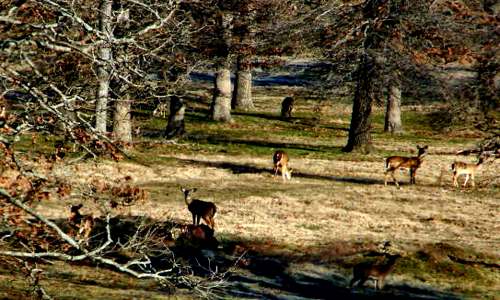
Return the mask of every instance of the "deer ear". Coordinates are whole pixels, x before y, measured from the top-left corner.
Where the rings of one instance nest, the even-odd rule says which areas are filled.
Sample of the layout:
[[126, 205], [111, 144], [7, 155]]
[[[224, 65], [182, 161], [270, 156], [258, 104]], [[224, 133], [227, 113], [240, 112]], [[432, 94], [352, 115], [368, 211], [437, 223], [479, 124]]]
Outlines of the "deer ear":
[[183, 192], [187, 191], [182, 187], [180, 187], [180, 190]]
[[197, 190], [197, 188], [193, 188], [192, 191], [192, 192], [196, 192]]

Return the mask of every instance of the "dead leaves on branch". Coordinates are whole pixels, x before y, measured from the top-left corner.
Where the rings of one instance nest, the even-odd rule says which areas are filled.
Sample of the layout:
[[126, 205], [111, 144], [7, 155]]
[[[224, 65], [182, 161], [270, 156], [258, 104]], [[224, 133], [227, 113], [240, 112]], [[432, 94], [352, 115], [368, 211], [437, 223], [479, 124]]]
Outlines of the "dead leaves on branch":
[[100, 179], [95, 179], [91, 181], [90, 186], [95, 198], [95, 201], [100, 201], [106, 203], [112, 209], [123, 207], [131, 206], [148, 200], [149, 194], [144, 190], [133, 184], [131, 176], [127, 176], [110, 183], [106, 182]]

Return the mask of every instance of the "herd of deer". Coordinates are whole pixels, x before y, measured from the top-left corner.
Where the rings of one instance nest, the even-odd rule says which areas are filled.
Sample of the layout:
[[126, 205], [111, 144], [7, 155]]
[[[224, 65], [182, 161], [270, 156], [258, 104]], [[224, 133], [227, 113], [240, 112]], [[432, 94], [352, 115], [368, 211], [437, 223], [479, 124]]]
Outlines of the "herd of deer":
[[[363, 263], [356, 265], [353, 269], [353, 277], [350, 283], [350, 287], [357, 283], [357, 286], [361, 286], [369, 279], [375, 280], [375, 289], [381, 289], [385, 278], [394, 268], [397, 259], [402, 256], [398, 254], [394, 255], [385, 254], [386, 259], [377, 263]], [[416, 172], [420, 167], [426, 154], [428, 153], [428, 146], [417, 146], [418, 151], [417, 156], [392, 156], [385, 158], [385, 173], [384, 184], [387, 185], [388, 176], [391, 176], [397, 188], [399, 185], [394, 173], [398, 170], [405, 169], [410, 171], [410, 184], [416, 184], [415, 180]], [[200, 222], [202, 218], [213, 233], [215, 226], [214, 218], [217, 211], [216, 205], [212, 202], [193, 198], [192, 195], [197, 190], [196, 188], [188, 189], [181, 187], [181, 191], [184, 195], [184, 199], [188, 209], [192, 216], [193, 228], [202, 229], [205, 227], [200, 227]], [[475, 186], [474, 177], [476, 172], [484, 162], [484, 158], [480, 155], [478, 163], [467, 163], [456, 161], [452, 163], [451, 168], [453, 175], [453, 185], [458, 187], [458, 177], [462, 175], [466, 176], [463, 186], [464, 188], [470, 178], [473, 186]], [[84, 217], [78, 212], [82, 205], [71, 206], [70, 223], [74, 225], [78, 231], [78, 238], [83, 237], [87, 243], [93, 224], [93, 220], [90, 216]], [[280, 172], [284, 182], [291, 179], [292, 170], [289, 166], [290, 157], [284, 150], [278, 150], [273, 155], [273, 171], [275, 176]]]

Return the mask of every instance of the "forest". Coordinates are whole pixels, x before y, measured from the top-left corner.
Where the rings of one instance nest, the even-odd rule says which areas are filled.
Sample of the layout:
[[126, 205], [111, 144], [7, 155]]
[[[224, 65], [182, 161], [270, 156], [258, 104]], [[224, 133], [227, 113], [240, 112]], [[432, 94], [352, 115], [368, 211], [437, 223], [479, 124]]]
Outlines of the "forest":
[[492, 0], [0, 0], [0, 299], [497, 299], [500, 294], [499, 186], [500, 124], [500, 3]]

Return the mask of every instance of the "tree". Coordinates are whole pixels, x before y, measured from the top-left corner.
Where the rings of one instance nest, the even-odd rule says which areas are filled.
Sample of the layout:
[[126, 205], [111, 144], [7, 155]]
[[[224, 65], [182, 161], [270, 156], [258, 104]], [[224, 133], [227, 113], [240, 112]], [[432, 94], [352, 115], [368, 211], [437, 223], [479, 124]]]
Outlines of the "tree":
[[[117, 140], [130, 141], [131, 114], [129, 102], [139, 98], [143, 101], [151, 101], [182, 87], [182, 82], [189, 67], [182, 53], [190, 34], [189, 29], [180, 25], [185, 16], [179, 9], [177, 2], [152, 0], [145, 2], [127, 1], [117, 2], [96, 0], [91, 2], [16, 2], [11, 9], [3, 9], [2, 23], [11, 29], [2, 33], [3, 37], [9, 41], [10, 50], [1, 53], [4, 63], [0, 75], [11, 84], [6, 88], [14, 90], [36, 89], [37, 97], [43, 97], [61, 113], [65, 109], [75, 114], [78, 120], [92, 123], [95, 116], [95, 134], [103, 134], [106, 130], [109, 100], [115, 98], [115, 109], [120, 111], [114, 114], [113, 128], [119, 130], [112, 135]], [[91, 108], [96, 110], [92, 116], [87, 113]], [[169, 78], [164, 78], [162, 74], [167, 74]], [[59, 101], [65, 105], [58, 107]], [[94, 7], [101, 7], [97, 12]], [[45, 18], [38, 18], [42, 14]], [[20, 65], [24, 68], [14, 67]], [[34, 113], [39, 114], [35, 108]]]
[[403, 131], [401, 119], [401, 87], [400, 82], [396, 81], [390, 83], [388, 88], [385, 118], [384, 131], [392, 133], [400, 133]]
[[362, 50], [359, 66], [356, 72], [356, 85], [354, 94], [352, 115], [347, 144], [343, 149], [344, 152], [361, 151], [367, 153], [371, 151], [372, 147], [371, 134], [371, 117], [372, 105], [375, 95], [373, 81], [377, 73], [375, 70], [376, 66], [376, 61], [374, 55], [370, 50], [378, 46], [376, 37], [375, 24], [382, 1], [376, 0], [367, 0], [363, 7], [363, 16], [366, 22], [364, 30], [364, 38], [362, 44]]
[[[103, 38], [102, 42], [98, 47], [97, 77], [98, 82], [95, 125], [97, 131], [101, 133], [107, 132], [107, 114], [108, 100], [111, 76], [110, 71], [112, 64], [112, 59], [111, 44], [113, 39], [112, 24], [111, 18], [112, 16], [112, 0], [101, 0], [99, 8], [99, 28]], [[125, 126], [118, 126], [119, 128], [123, 128]], [[119, 124], [119, 121], [115, 122]]]
[[185, 132], [184, 113], [185, 115], [185, 106], [183, 102], [180, 98], [176, 96], [172, 96], [170, 102], [170, 112], [167, 126], [165, 132], [165, 136], [169, 139], [177, 137], [181, 137]]

